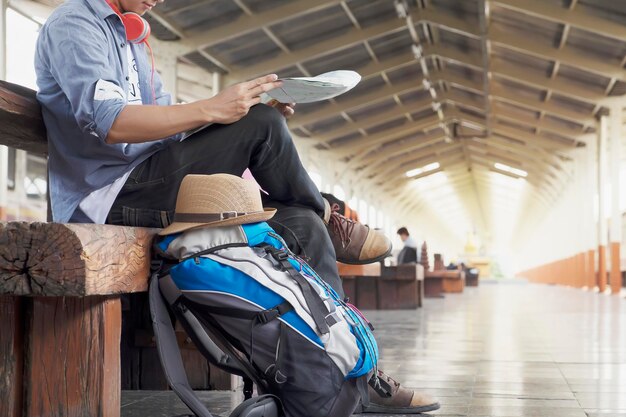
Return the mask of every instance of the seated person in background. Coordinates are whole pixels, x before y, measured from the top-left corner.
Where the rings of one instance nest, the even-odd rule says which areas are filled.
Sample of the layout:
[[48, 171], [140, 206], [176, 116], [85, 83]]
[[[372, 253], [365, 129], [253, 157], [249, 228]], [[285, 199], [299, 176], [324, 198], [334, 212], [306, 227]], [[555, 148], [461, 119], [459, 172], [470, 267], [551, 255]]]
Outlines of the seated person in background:
[[417, 252], [417, 245], [413, 238], [411, 238], [408, 231], [406, 227], [401, 227], [397, 232], [404, 244], [403, 248], [398, 255], [397, 260], [398, 265], [402, 264], [417, 263], [419, 260]]

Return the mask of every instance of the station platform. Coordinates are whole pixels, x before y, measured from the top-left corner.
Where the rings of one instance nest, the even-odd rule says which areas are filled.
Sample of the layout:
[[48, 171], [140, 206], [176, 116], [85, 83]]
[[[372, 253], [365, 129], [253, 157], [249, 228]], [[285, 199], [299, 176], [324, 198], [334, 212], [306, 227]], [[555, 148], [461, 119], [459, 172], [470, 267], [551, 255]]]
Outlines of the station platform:
[[[404, 384], [433, 394], [441, 401], [441, 409], [428, 415], [438, 416], [505, 417], [626, 417], [626, 299], [562, 287], [530, 284], [520, 281], [482, 281], [479, 288], [467, 288], [463, 294], [448, 294], [442, 299], [427, 299], [423, 309], [408, 311], [374, 311], [366, 313], [375, 325], [381, 352], [381, 368]], [[189, 412], [170, 392], [123, 392], [122, 417], [169, 417]], [[241, 400], [240, 392], [201, 392], [201, 396], [217, 416], [226, 416]]]

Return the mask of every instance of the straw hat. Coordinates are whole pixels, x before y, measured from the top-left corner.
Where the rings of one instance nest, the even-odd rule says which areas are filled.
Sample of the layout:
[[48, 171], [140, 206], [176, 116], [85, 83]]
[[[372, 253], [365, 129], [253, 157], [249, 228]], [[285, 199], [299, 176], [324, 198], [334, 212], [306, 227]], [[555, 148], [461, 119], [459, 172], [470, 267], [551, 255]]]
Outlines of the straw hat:
[[211, 227], [236, 225], [266, 221], [274, 216], [276, 209], [270, 208], [263, 209], [259, 190], [255, 182], [228, 174], [215, 174], [213, 175], [186, 175], [182, 181], [178, 192], [173, 223], [161, 231], [158, 235], [168, 235], [199, 227]]

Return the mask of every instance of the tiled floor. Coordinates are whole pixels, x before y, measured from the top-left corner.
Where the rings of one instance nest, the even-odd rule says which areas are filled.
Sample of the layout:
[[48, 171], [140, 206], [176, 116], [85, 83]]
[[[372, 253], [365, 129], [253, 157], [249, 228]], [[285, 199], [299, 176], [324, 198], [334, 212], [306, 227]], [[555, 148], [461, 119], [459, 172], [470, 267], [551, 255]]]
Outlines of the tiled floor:
[[[427, 299], [424, 308], [418, 311], [366, 312], [377, 327], [376, 333], [381, 349], [381, 368], [408, 386], [418, 388], [437, 396], [442, 406], [435, 416], [514, 417], [626, 417], [626, 300], [622, 298], [557, 287], [524, 284], [516, 281], [508, 283], [484, 283], [478, 288], [467, 288], [464, 294], [448, 295], [443, 299]], [[123, 397], [122, 417], [169, 416], [185, 413], [186, 409], [167, 392], [124, 392]], [[240, 401], [238, 393], [209, 392], [201, 394], [216, 415], [225, 416]]]

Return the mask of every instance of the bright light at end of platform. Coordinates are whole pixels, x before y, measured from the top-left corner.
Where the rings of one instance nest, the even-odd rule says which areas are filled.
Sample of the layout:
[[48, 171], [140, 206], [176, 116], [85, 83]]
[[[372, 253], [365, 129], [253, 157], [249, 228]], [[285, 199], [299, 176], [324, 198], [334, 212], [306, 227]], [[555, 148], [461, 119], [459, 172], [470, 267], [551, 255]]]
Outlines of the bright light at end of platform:
[[528, 176], [527, 172], [523, 170], [511, 167], [507, 165], [499, 163], [495, 163], [494, 166], [496, 169], [510, 173], [524, 178]]
[[437, 162], [436, 162], [424, 166], [420, 168], [414, 169], [406, 172], [405, 175], [408, 177], [412, 177], [425, 173], [438, 169], [441, 165]]

